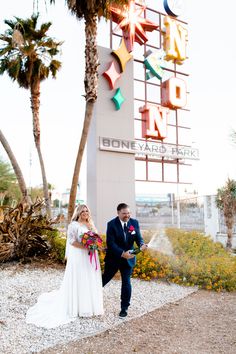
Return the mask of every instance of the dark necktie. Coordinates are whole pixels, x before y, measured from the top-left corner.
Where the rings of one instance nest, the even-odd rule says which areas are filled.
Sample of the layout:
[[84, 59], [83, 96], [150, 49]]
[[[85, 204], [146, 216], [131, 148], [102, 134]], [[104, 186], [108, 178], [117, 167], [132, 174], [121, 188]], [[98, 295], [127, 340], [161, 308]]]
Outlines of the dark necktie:
[[128, 230], [127, 223], [124, 223], [124, 229], [125, 241], [126, 239]]

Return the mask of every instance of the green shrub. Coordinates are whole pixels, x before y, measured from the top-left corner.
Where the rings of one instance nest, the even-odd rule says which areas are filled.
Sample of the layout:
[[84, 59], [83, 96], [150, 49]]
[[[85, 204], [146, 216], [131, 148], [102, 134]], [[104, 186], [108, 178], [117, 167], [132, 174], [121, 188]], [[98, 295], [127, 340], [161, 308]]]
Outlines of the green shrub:
[[[46, 230], [43, 233], [46, 237], [51, 246], [50, 255], [51, 257], [57, 261], [63, 262], [65, 258], [66, 237], [67, 236], [58, 230], [48, 231], [50, 230]], [[102, 271], [104, 268], [104, 263], [105, 253], [101, 252], [99, 252], [99, 257]], [[100, 235], [103, 239], [103, 246], [105, 249], [105, 235]]]
[[[42, 233], [49, 243], [51, 248], [50, 251], [50, 257], [56, 260], [56, 261], [63, 262], [65, 258], [66, 239], [66, 235], [58, 230], [43, 230]], [[102, 271], [104, 268], [104, 263], [105, 253], [101, 252], [99, 252], [99, 257]], [[105, 235], [100, 235], [103, 239], [103, 246], [105, 249]]]
[[46, 232], [43, 232], [51, 246], [50, 253], [50, 257], [51, 257], [57, 261], [62, 262], [64, 261], [65, 255], [66, 239], [65, 235], [58, 230], [46, 230]]

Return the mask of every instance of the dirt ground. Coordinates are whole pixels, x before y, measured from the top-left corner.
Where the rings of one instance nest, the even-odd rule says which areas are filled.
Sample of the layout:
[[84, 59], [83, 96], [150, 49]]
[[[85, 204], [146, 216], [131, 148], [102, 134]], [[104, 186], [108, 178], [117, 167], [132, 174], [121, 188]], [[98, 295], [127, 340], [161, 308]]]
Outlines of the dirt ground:
[[87, 354], [114, 354], [138, 353], [153, 354], [220, 354], [218, 353], [232, 354], [236, 354], [236, 292], [232, 293], [219, 293], [203, 291], [199, 291], [175, 303], [166, 305], [139, 318], [127, 321], [120, 325], [95, 336], [85, 338], [81, 340], [52, 348], [40, 353], [43, 354], [57, 354], [65, 353], [72, 354], [76, 353]]

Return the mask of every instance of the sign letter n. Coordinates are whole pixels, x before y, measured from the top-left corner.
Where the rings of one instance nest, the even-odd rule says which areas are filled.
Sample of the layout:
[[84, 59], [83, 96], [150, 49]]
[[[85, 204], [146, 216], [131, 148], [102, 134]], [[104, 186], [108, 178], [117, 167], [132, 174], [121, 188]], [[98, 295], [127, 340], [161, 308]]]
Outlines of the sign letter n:
[[167, 136], [167, 121], [169, 113], [169, 109], [165, 107], [160, 106], [158, 105], [148, 104], [144, 106], [139, 108], [139, 111], [142, 115], [142, 137], [145, 138], [150, 138], [158, 140], [162, 140], [166, 138]]

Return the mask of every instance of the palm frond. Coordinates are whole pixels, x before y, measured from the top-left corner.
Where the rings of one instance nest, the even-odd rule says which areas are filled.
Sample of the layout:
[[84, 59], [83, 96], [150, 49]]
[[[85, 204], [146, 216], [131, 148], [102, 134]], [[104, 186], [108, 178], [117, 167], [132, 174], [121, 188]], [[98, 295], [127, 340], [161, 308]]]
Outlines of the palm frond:
[[40, 28], [39, 33], [43, 34], [41, 35], [44, 36], [47, 31], [48, 31], [52, 24], [53, 23], [49, 22], [47, 23], [43, 23]]
[[1, 41], [6, 42], [10, 44], [12, 43], [12, 36], [4, 35], [0, 35], [0, 39]]
[[37, 29], [37, 24], [39, 16], [38, 14], [33, 14], [30, 18], [24, 19], [17, 17], [12, 20], [5, 20], [5, 22], [10, 28], [7, 29], [4, 34], [0, 34], [0, 74], [7, 73], [12, 79], [17, 81], [20, 87], [29, 88], [32, 82], [36, 79], [41, 81], [47, 78], [50, 72], [54, 78], [56, 75], [57, 67], [53, 63], [50, 68], [51, 62], [60, 53], [60, 47], [63, 42], [59, 42], [48, 36], [47, 32], [51, 26], [51, 22], [44, 23]]
[[[77, 16], [75, 17], [82, 18], [87, 18], [87, 19], [91, 16], [95, 15], [99, 17], [101, 16], [108, 17], [109, 15], [109, 6], [113, 3], [124, 5], [128, 4], [128, 0], [82, 0], [84, 1], [78, 0], [67, 0], [67, 5], [71, 12]], [[51, 3], [55, 2], [56, 1], [51, 1]]]
[[58, 71], [61, 67], [61, 62], [56, 60], [52, 60], [49, 67], [51, 73], [53, 77], [54, 78], [55, 78]]
[[42, 81], [46, 79], [49, 75], [50, 71], [50, 68], [44, 65], [41, 65], [39, 69], [39, 75], [40, 81]]
[[18, 56], [16, 59], [10, 61], [8, 67], [8, 73], [11, 79], [15, 80], [13, 81], [17, 80], [21, 66], [21, 60]]
[[12, 30], [14, 30], [16, 23], [16, 22], [12, 20], [8, 20], [6, 19], [5, 18], [4, 23], [9, 26]]
[[6, 46], [1, 48], [0, 51], [0, 56], [4, 56], [5, 54], [10, 52], [12, 48], [12, 46], [10, 45], [6, 45]]

